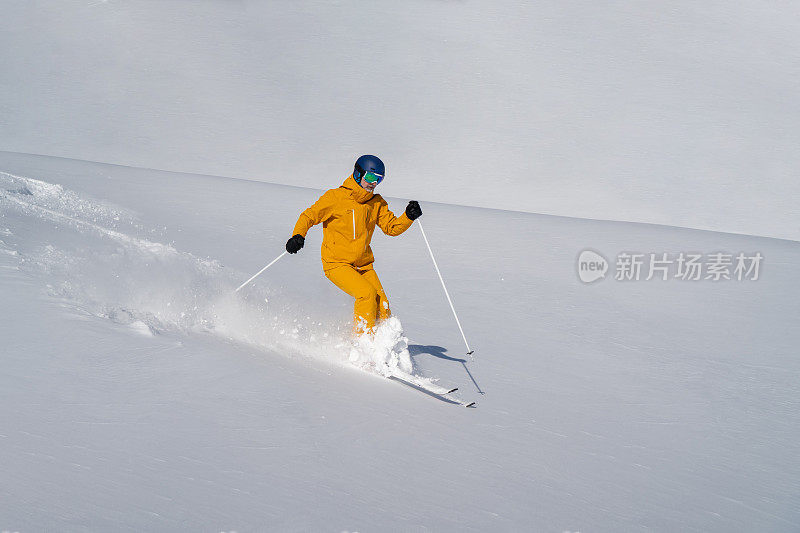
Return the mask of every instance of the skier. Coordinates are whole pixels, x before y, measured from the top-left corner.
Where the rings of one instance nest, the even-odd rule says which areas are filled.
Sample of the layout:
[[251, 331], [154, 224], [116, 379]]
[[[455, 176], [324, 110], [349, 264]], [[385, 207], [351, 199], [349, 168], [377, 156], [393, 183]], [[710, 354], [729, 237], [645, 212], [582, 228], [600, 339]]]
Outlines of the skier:
[[310, 207], [302, 212], [286, 245], [287, 253], [294, 254], [303, 248], [306, 234], [311, 227], [321, 222], [323, 226], [323, 240], [321, 250], [321, 257], [325, 276], [344, 292], [355, 298], [354, 311], [354, 334], [359, 335], [365, 332], [373, 332], [377, 320], [383, 320], [391, 316], [388, 300], [373, 266], [374, 259], [370, 244], [376, 224], [388, 236], [398, 236], [406, 230], [423, 214], [418, 201], [410, 201], [402, 215], [397, 217], [389, 210], [387, 202], [379, 195], [372, 192], [385, 177], [384, 163], [375, 155], [363, 155], [356, 160], [353, 174], [348, 177], [340, 187], [328, 190]]

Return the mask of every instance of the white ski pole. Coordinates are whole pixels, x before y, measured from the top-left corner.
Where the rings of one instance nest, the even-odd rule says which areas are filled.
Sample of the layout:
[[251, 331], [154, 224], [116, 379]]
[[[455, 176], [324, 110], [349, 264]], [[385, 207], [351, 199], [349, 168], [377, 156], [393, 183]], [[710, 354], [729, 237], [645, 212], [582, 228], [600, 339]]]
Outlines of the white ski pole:
[[447, 290], [443, 279], [424, 230], [421, 222], [417, 220], [419, 226], [432, 260], [437, 273], [442, 285], [449, 304], [453, 313], [459, 329], [467, 349], [467, 355], [472, 356], [473, 352], [470, 348], [451, 299]]
[[252, 281], [271, 266], [289, 252], [285, 251], [277, 257], [271, 262], [263, 268], [257, 273], [237, 288], [234, 292], [237, 292], [248, 284]]

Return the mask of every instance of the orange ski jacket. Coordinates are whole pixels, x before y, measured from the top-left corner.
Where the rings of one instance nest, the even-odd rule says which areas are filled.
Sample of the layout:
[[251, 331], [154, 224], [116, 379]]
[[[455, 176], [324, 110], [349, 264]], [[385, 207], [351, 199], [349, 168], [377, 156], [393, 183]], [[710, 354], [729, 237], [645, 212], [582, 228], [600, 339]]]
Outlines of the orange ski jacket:
[[340, 187], [328, 190], [310, 207], [301, 213], [292, 234], [305, 236], [310, 228], [319, 223], [323, 223], [323, 240], [321, 250], [323, 270], [327, 271], [343, 264], [349, 264], [360, 269], [371, 268], [374, 258], [370, 244], [376, 225], [388, 236], [398, 236], [414, 223], [404, 213], [397, 217], [389, 210], [387, 202], [378, 194], [371, 193], [362, 188], [351, 174]]

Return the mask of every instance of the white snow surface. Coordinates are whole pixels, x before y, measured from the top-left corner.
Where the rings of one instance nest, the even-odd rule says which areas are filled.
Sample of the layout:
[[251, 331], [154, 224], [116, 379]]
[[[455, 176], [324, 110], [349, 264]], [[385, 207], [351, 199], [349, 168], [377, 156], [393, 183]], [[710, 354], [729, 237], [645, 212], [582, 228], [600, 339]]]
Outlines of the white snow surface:
[[[323, 277], [319, 258], [320, 230], [312, 229], [301, 253], [283, 258], [237, 295], [232, 290], [281, 252], [297, 216], [321, 191], [249, 181], [156, 171], [47, 157], [0, 154], [0, 473], [0, 531], [386, 531], [799, 531], [800, 523], [800, 387], [798, 275], [800, 244], [790, 241], [632, 223], [605, 222], [422, 202], [422, 220], [476, 358], [469, 358], [417, 227], [396, 238], [375, 235], [376, 266], [396, 316], [382, 331], [380, 356], [442, 385], [459, 387], [462, 399], [478, 401], [476, 410], [448, 404], [349, 364], [352, 300]], [[761, 252], [764, 260], [758, 281], [578, 281], [575, 260], [585, 248], [612, 258], [621, 252]], [[389, 198], [391, 208], [399, 212], [406, 202]]]
[[800, 150], [800, 31], [800, 3], [751, 0], [678, 0], [666, 2], [527, 1], [306, 1], [208, 0], [147, 2], [80, 0], [5, 0], [0, 18], [0, 150], [42, 154], [177, 171], [228, 176], [323, 189], [350, 168], [358, 154], [375, 152], [385, 160], [395, 197], [598, 219], [636, 221], [800, 240]]

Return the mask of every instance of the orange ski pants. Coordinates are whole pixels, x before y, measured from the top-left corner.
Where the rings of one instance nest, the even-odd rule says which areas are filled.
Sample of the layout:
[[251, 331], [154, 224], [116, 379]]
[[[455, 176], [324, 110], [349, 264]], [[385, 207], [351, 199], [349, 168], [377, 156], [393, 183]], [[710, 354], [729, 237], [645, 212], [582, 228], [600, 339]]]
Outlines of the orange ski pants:
[[388, 301], [376, 272], [372, 268], [359, 270], [350, 265], [342, 265], [324, 272], [327, 278], [346, 293], [355, 298], [354, 311], [354, 333], [360, 334], [367, 330], [374, 328], [377, 319], [383, 320], [391, 316]]

